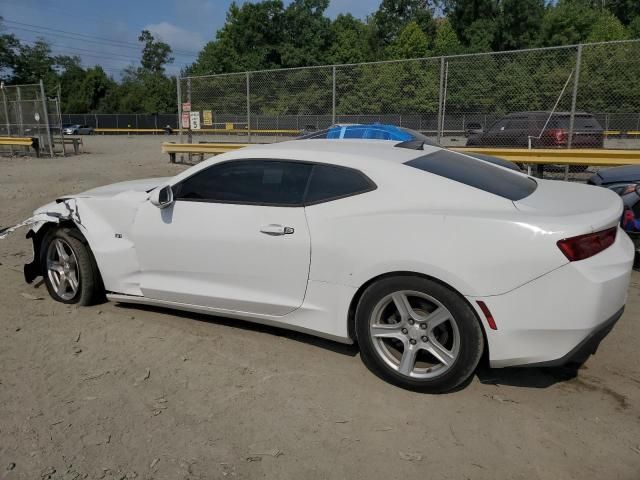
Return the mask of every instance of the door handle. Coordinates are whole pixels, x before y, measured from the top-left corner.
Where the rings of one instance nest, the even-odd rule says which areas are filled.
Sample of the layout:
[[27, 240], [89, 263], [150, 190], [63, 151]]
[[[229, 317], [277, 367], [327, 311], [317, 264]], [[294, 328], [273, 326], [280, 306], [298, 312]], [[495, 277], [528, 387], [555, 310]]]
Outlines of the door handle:
[[260, 232], [269, 235], [275, 236], [279, 236], [287, 234], [294, 234], [294, 228], [277, 224], [268, 224], [270, 225], [265, 225], [260, 228]]

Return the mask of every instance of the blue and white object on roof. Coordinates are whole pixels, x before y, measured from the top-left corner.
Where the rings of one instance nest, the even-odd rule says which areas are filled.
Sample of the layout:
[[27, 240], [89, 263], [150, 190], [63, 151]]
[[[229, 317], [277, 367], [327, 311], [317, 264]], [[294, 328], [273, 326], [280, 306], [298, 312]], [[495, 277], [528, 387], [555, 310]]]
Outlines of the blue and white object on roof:
[[357, 124], [355, 125], [337, 125], [329, 128], [326, 134], [326, 139], [376, 139], [380, 140], [407, 141], [413, 140], [415, 137], [409, 132], [394, 125], [380, 124]]

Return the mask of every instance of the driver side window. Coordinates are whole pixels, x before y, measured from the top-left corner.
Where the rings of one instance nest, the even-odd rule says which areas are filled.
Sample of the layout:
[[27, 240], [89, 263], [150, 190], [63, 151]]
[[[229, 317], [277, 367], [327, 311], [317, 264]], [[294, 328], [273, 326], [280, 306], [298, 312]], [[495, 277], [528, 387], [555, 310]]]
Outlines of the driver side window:
[[175, 200], [225, 203], [280, 206], [302, 206], [306, 186], [313, 166], [307, 163], [275, 160], [243, 160], [216, 164], [189, 177], [175, 187]]

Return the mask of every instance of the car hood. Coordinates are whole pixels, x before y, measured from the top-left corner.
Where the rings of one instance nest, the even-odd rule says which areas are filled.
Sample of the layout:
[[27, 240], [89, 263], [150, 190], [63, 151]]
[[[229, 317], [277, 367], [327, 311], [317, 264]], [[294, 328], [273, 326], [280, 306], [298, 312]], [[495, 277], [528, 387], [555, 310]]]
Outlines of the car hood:
[[170, 177], [157, 177], [153, 178], [125, 181], [94, 188], [73, 196], [74, 197], [111, 197], [124, 192], [147, 192], [162, 184], [166, 183]]

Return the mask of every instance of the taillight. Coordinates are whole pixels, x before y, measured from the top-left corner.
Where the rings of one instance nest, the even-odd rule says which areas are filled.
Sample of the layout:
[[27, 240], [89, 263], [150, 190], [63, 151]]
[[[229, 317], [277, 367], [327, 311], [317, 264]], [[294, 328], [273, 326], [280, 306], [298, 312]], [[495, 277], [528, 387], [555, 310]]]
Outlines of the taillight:
[[550, 129], [545, 132], [547, 136], [552, 138], [555, 142], [559, 143], [563, 143], [567, 141], [567, 131], [563, 129]]
[[585, 259], [597, 254], [613, 244], [615, 240], [617, 231], [617, 227], [613, 227], [606, 230], [564, 239], [557, 242], [559, 248], [569, 261], [577, 261]]

